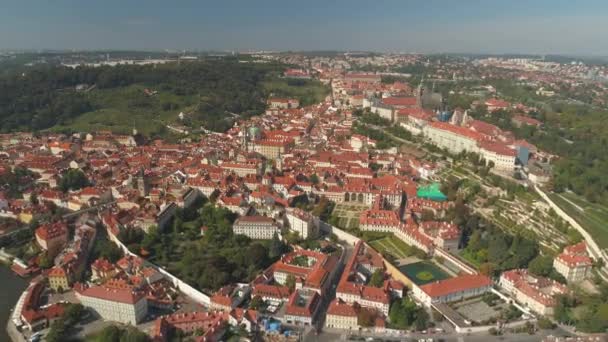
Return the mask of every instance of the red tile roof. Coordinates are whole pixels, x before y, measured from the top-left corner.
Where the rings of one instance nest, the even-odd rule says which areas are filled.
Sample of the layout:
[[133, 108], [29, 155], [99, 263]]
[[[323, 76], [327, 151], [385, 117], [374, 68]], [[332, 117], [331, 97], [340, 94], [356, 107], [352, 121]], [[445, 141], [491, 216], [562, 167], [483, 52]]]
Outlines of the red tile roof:
[[557, 259], [570, 267], [583, 266], [590, 266], [594, 263], [587, 253], [587, 247], [585, 241], [580, 242], [580, 243], [566, 247], [562, 253], [557, 256]]
[[512, 119], [513, 121], [522, 123], [533, 126], [538, 126], [542, 125], [542, 122], [533, 118], [527, 116], [519, 115], [515, 115]]
[[263, 284], [259, 284], [254, 287], [253, 296], [269, 297], [281, 300], [289, 297], [289, 288], [283, 286]]
[[469, 138], [478, 142], [484, 140], [484, 136], [481, 134], [464, 127], [456, 126], [448, 123], [440, 122], [431, 122], [430, 125], [434, 128], [450, 132], [454, 134]]
[[247, 222], [254, 223], [272, 223], [274, 222], [272, 218], [264, 216], [242, 216], [236, 220], [235, 224], [239, 223], [249, 223]]
[[491, 107], [493, 107], [506, 108], [510, 106], [510, 103], [507, 102], [499, 99], [491, 98], [493, 99], [490, 99], [485, 102], [486, 106]]
[[479, 143], [480, 148], [487, 151], [492, 152], [498, 155], [513, 157], [517, 156], [517, 152], [516, 150], [511, 148], [504, 144], [500, 143], [485, 141], [483, 141]]
[[117, 302], [134, 305], [135, 304], [145, 297], [144, 293], [136, 290], [130, 285], [123, 281], [111, 280], [100, 286], [95, 286], [87, 288], [82, 286], [75, 286], [75, 290], [79, 292], [82, 296], [92, 297], [108, 301]]
[[492, 281], [489, 277], [481, 275], [463, 275], [457, 277], [431, 283], [422, 286], [419, 288], [432, 298], [441, 297], [449, 294], [456, 293], [479, 288], [491, 286]]
[[386, 105], [399, 106], [416, 106], [417, 104], [417, 98], [415, 97], [388, 97], [382, 99], [382, 103]]
[[342, 316], [357, 317], [358, 313], [358, 308], [353, 305], [348, 304], [344, 302], [339, 299], [334, 299], [330, 304], [327, 310], [327, 314], [330, 315]]
[[286, 307], [285, 313], [289, 315], [298, 316], [308, 317], [312, 317], [320, 300], [320, 297], [316, 291], [307, 291], [297, 290], [291, 295]]
[[398, 110], [398, 112], [397, 112], [399, 116], [405, 116], [423, 120], [431, 120], [433, 116], [433, 112], [428, 110], [425, 110], [421, 108], [405, 108]]
[[40, 239], [45, 240], [53, 239], [62, 236], [67, 235], [67, 227], [64, 223], [60, 222], [55, 222], [55, 223], [43, 225], [36, 229], [36, 234]]

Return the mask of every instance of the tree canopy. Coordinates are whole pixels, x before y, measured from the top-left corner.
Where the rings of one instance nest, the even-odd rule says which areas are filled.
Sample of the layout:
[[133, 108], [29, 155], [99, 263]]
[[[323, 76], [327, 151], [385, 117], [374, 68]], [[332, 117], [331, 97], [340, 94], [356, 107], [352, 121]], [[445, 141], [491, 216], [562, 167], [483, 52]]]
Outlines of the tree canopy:
[[65, 192], [72, 190], [78, 190], [89, 185], [89, 181], [86, 176], [81, 170], [77, 169], [71, 169], [62, 175], [62, 176], [58, 185], [61, 190]]
[[[120, 240], [127, 245], [132, 252], [139, 253], [146, 252], [142, 255], [152, 262], [164, 267], [184, 281], [200, 289], [214, 291], [229, 283], [250, 281], [262, 270], [278, 259], [285, 247], [278, 239], [265, 242], [253, 241], [245, 235], [234, 235], [231, 227], [236, 215], [224, 208], [220, 208], [208, 203], [199, 208], [194, 210], [194, 215], [185, 211], [178, 211], [177, 216], [172, 228], [161, 231], [155, 227], [151, 227], [146, 235], [137, 230], [123, 230], [119, 235]], [[203, 224], [206, 228], [204, 236], [200, 237], [200, 228]]]
[[391, 324], [392, 325], [399, 329], [407, 329], [413, 325], [418, 330], [423, 330], [427, 328], [429, 320], [429, 316], [425, 309], [421, 307], [418, 307], [414, 301], [408, 297], [405, 297], [400, 300], [395, 301], [392, 305], [389, 312], [389, 316]]
[[[0, 75], [0, 118], [2, 125], [0, 132], [23, 130], [40, 130], [59, 125], [67, 125], [76, 118], [85, 113], [111, 107], [112, 103], [101, 103], [95, 100], [95, 92], [115, 89], [121, 90], [134, 85], [152, 88], [173, 95], [169, 99], [188, 97], [196, 99], [191, 119], [204, 123], [211, 130], [223, 131], [231, 126], [230, 113], [235, 113], [245, 117], [264, 111], [266, 98], [273, 92], [300, 97], [303, 102], [318, 101], [316, 90], [321, 84], [314, 80], [296, 84], [279, 83], [276, 87], [266, 87], [265, 82], [276, 79], [285, 66], [275, 63], [240, 63], [237, 58], [223, 58], [184, 63], [170, 63], [155, 65], [127, 65], [92, 67], [84, 66], [73, 68], [55, 65], [36, 66], [25, 70], [16, 70]], [[160, 101], [148, 98], [141, 92], [135, 92], [128, 97], [129, 106], [147, 108], [151, 119], [156, 118], [155, 110], [182, 110], [174, 100], [166, 100], [151, 108], [150, 101]], [[77, 89], [77, 85], [84, 85], [87, 90]]]
[[148, 335], [134, 327], [130, 326], [125, 327], [113, 325], [111, 325], [104, 328], [98, 333], [93, 336], [86, 339], [93, 342], [114, 342], [118, 341], [125, 342], [145, 342], [152, 341]]
[[368, 285], [379, 288], [383, 286], [384, 282], [384, 273], [382, 269], [378, 269], [373, 272], [373, 273], [370, 278]]

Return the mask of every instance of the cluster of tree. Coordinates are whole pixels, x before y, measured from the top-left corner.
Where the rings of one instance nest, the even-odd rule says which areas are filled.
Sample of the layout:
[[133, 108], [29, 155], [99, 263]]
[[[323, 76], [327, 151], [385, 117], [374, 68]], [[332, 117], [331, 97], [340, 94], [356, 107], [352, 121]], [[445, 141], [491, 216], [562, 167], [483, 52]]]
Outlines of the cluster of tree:
[[376, 269], [372, 274], [368, 283], [369, 286], [380, 288], [383, 286], [384, 282], [384, 271], [381, 269]]
[[77, 169], [70, 169], [62, 175], [60, 180], [58, 186], [63, 192], [82, 189], [90, 184], [88, 179], [85, 174], [81, 170]]
[[567, 281], [564, 276], [557, 272], [553, 266], [554, 256], [548, 255], [539, 255], [532, 260], [531, 260], [528, 266], [528, 271], [532, 274], [539, 276], [546, 277], [553, 279], [561, 283], [566, 284]]
[[295, 291], [296, 281], [295, 277], [291, 274], [289, 274], [286, 278], [285, 283], [284, 285], [288, 288], [290, 293], [292, 293]]
[[567, 295], [562, 295], [556, 296], [556, 305], [554, 308], [554, 319], [561, 323], [575, 325], [578, 331], [590, 333], [605, 333], [608, 329], [608, 286], [604, 283], [600, 288], [600, 293], [591, 295], [587, 294]]
[[489, 223], [484, 221], [475, 215], [467, 215], [468, 217], [461, 226], [463, 230], [463, 243], [466, 247], [464, 253], [471, 260], [479, 265], [480, 272], [489, 275], [495, 275], [501, 271], [517, 268], [527, 268], [530, 262], [536, 258], [539, 254], [539, 246], [537, 241], [531, 240], [519, 235], [512, 236], [506, 233]]
[[474, 172], [484, 178], [488, 176], [491, 168], [494, 167], [493, 162], [487, 163], [485, 159], [484, 159], [478, 154], [474, 152], [468, 152], [464, 151], [459, 154], [455, 156], [455, 159], [468, 162]]
[[362, 135], [372, 139], [376, 140], [376, 148], [381, 149], [385, 149], [397, 146], [396, 142], [389, 136], [383, 132], [379, 130], [369, 127], [364, 124], [359, 124], [356, 120], [351, 128], [354, 133]]
[[33, 173], [26, 169], [22, 167], [16, 167], [12, 170], [7, 170], [1, 173], [0, 174], [0, 188], [8, 198], [22, 198], [23, 190], [27, 187], [34, 181], [34, 177]]
[[380, 315], [377, 311], [362, 307], [359, 307], [359, 311], [357, 315], [357, 323], [362, 327], [371, 327], [375, 326], [376, 320], [379, 316]]
[[482, 192], [482, 189], [480, 183], [474, 180], [466, 179], [460, 179], [453, 176], [449, 176], [441, 185], [440, 191], [445, 194], [449, 201], [459, 201], [462, 203], [467, 202], [472, 199], [477, 195]]
[[386, 131], [395, 136], [402, 139], [411, 141], [413, 140], [413, 136], [411, 132], [407, 130], [403, 127], [399, 125], [394, 125], [392, 126], [387, 128]]
[[148, 335], [134, 327], [130, 326], [121, 326], [111, 325], [105, 327], [98, 333], [91, 337], [87, 339], [93, 342], [115, 342], [119, 341], [138, 342], [145, 342], [152, 341]]
[[[211, 129], [226, 129], [231, 123], [226, 124], [226, 112], [248, 115], [259, 113], [265, 108], [264, 100], [268, 95], [262, 84], [264, 80], [279, 73], [283, 67], [278, 64], [240, 63], [235, 58], [226, 58], [191, 63], [137, 66], [133, 65], [70, 68], [50, 65], [32, 68], [24, 73], [16, 71], [0, 77], [0, 119], [3, 123], [2, 132], [24, 129], [38, 130], [65, 123], [84, 113], [95, 109], [87, 92], [76, 92], [76, 86], [82, 84], [95, 85], [100, 89], [120, 88], [135, 84], [140, 84], [180, 96], [197, 95], [200, 100], [194, 117], [209, 124]], [[162, 106], [168, 110], [175, 109], [174, 104], [168, 103]]]
[[327, 222], [327, 221], [331, 215], [335, 206], [335, 203], [329, 200], [324, 196], [322, 196], [319, 200], [319, 201], [312, 211], [312, 215], [319, 217], [321, 221], [323, 221]]
[[390, 307], [389, 316], [391, 325], [399, 329], [407, 329], [412, 326], [417, 330], [425, 330], [429, 324], [429, 316], [426, 310], [422, 307], [418, 307], [414, 301], [408, 297], [405, 297], [400, 300], [395, 301]]
[[[38, 226], [29, 226], [28, 229], [21, 229], [13, 234], [5, 234], [0, 237], [0, 248], [6, 248], [8, 252], [16, 257], [21, 258], [29, 259], [28, 255], [32, 253], [38, 254], [39, 250], [37, 249], [29, 248], [33, 245], [29, 244], [34, 236], [35, 230]], [[11, 227], [12, 223], [6, 223], [7, 219], [2, 219], [0, 222], [0, 227], [5, 228]], [[13, 227], [17, 228], [17, 224]]]
[[323, 100], [330, 90], [328, 86], [324, 85], [317, 80], [291, 79], [280, 79], [274, 78], [265, 83], [265, 89], [268, 94], [277, 97], [297, 98], [301, 106], [307, 106], [315, 104]]
[[314, 250], [321, 249], [321, 245], [319, 241], [319, 240], [308, 238], [309, 239], [300, 240], [292, 244], [297, 244], [301, 247], [305, 249]]
[[548, 318], [543, 316], [538, 319], [537, 324], [538, 328], [545, 330], [549, 330], [554, 329], [556, 328], [556, 324], [554, 324], [552, 320]]
[[98, 237], [95, 241], [91, 254], [90, 260], [94, 261], [95, 259], [103, 258], [113, 263], [117, 262], [121, 258], [123, 257], [123, 252], [116, 244], [109, 240], [105, 237]]
[[250, 308], [256, 310], [261, 310], [265, 304], [265, 303], [262, 297], [258, 295], [257, 295], [253, 297], [250, 302], [249, 305]]
[[[123, 230], [118, 237], [129, 247], [132, 252], [139, 253], [151, 261], [166, 267], [172, 272], [185, 281], [201, 289], [215, 290], [228, 283], [249, 281], [262, 270], [278, 259], [288, 248], [276, 236], [267, 243], [254, 241], [243, 235], [233, 235], [232, 224], [236, 216], [227, 209], [216, 207], [209, 203], [194, 211], [196, 218], [191, 221], [184, 223], [184, 218], [192, 218], [188, 212], [178, 212], [171, 228], [161, 232], [157, 227], [151, 227], [146, 235], [137, 232], [140, 230]], [[200, 237], [201, 226], [206, 226], [204, 237]]]
[[40, 254], [40, 257], [38, 261], [40, 268], [45, 269], [49, 269], [54, 266], [54, 261], [52, 257], [46, 252], [44, 252]]
[[384, 126], [386, 127], [391, 125], [391, 121], [387, 119], [382, 117], [378, 114], [367, 111], [366, 111], [361, 115], [360, 114], [359, 119], [362, 123], [369, 124], [379, 126]]
[[396, 82], [402, 82], [407, 83], [407, 78], [405, 77], [390, 75], [384, 75], [382, 76], [381, 77], [381, 83], [386, 84], [392, 84]]
[[531, 112], [530, 116], [539, 120], [544, 123], [542, 129], [526, 125], [519, 127], [513, 124], [512, 119], [513, 114], [505, 111], [497, 111], [488, 116], [483, 109], [479, 113], [471, 112], [474, 116], [496, 125], [502, 129], [512, 131], [517, 138], [525, 139], [543, 150], [553, 153], [562, 157], [554, 163], [554, 172], [553, 187], [555, 191], [560, 192], [569, 189], [590, 201], [608, 204], [608, 179], [602, 176], [604, 171], [608, 166], [608, 156], [605, 152], [605, 147], [608, 143], [608, 123], [605, 119], [608, 114], [606, 110], [599, 110], [583, 105], [558, 103], [552, 103], [549, 109], [538, 112]]
[[412, 63], [398, 67], [393, 69], [394, 72], [409, 74], [417, 75], [426, 74], [431, 74], [435, 69], [435, 67], [433, 67], [429, 64], [427, 64], [420, 62], [414, 62], [416, 63]]
[[308, 195], [304, 193], [298, 196], [293, 197], [290, 201], [289, 204], [290, 207], [296, 207], [305, 211], [311, 211], [314, 207], [314, 202], [311, 202]]
[[473, 101], [475, 101], [475, 97], [461, 94], [449, 94], [448, 92], [447, 96], [448, 98], [448, 102], [452, 108], [458, 108], [465, 109], [470, 108]]
[[46, 336], [46, 341], [51, 342], [58, 342], [65, 341], [69, 334], [69, 330], [80, 321], [84, 312], [84, 307], [80, 304], [67, 304], [64, 308], [64, 312], [60, 318], [54, 321], [51, 325], [48, 333]]

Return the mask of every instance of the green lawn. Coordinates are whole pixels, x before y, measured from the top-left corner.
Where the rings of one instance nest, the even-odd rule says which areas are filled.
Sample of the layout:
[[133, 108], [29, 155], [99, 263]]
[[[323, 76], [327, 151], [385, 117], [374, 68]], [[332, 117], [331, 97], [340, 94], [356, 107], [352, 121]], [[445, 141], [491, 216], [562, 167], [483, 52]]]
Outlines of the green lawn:
[[608, 208], [600, 205], [591, 203], [580, 197], [572, 193], [557, 194], [553, 193], [549, 193], [548, 196], [563, 210], [576, 221], [586, 230], [590, 233], [601, 248], [608, 248]]
[[[301, 106], [306, 106], [318, 103], [324, 100], [329, 93], [329, 88], [316, 80], [300, 80], [296, 81], [285, 79], [274, 79], [270, 81], [267, 81], [263, 83], [265, 90], [277, 97], [295, 97], [299, 99]], [[293, 85], [297, 83], [302, 85]]]
[[393, 235], [392, 234], [377, 240], [367, 242], [372, 246], [372, 247], [384, 255], [392, 255], [394, 258], [399, 259], [405, 258], [414, 255], [415, 251], [414, 247], [408, 245]]
[[391, 244], [389, 239], [385, 238], [383, 239], [377, 240], [370, 242], [370, 245], [379, 252], [384, 255], [391, 255], [397, 259], [406, 257], [406, 255], [396, 248]]
[[387, 246], [383, 244], [380, 240], [376, 240], [374, 241], [368, 242], [370, 246], [383, 255], [390, 254], [390, 253], [387, 248]]
[[[111, 89], [95, 89], [86, 94], [96, 110], [81, 115], [71, 121], [55, 126], [51, 130], [71, 129], [77, 131], [109, 130], [117, 133], [128, 134], [135, 128], [140, 132], [146, 134], [159, 131], [165, 124], [175, 122], [180, 111], [188, 111], [196, 101], [193, 96], [180, 96], [167, 92], [159, 91], [157, 95], [147, 97], [143, 92], [146, 87], [142, 85], [134, 85], [126, 87]], [[164, 103], [172, 103], [174, 108], [166, 110], [162, 109]]]

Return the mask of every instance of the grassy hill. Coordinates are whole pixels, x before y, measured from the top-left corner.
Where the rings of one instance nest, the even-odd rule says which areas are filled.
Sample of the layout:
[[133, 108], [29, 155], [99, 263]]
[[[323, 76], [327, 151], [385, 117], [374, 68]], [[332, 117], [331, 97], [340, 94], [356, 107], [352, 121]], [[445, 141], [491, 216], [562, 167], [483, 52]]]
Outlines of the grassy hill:
[[[160, 91], [155, 95], [151, 96], [145, 95], [144, 91], [147, 87], [143, 85], [132, 85], [111, 89], [95, 89], [89, 92], [86, 96], [96, 110], [83, 113], [70, 121], [53, 126], [50, 130], [57, 131], [85, 131], [110, 130], [116, 133], [129, 134], [134, 127], [143, 134], [150, 135], [162, 132], [164, 125], [177, 121], [180, 111], [190, 112], [194, 109], [198, 97], [191, 95], [179, 96], [169, 91]], [[170, 102], [171, 106], [162, 105]]]
[[324, 98], [330, 93], [330, 88], [315, 80], [302, 80], [279, 78], [275, 77], [262, 83], [267, 93], [268, 93], [278, 97], [294, 97], [299, 99], [302, 106], [306, 106], [318, 103], [324, 100]]
[[603, 249], [608, 248], [608, 208], [599, 204], [591, 203], [582, 197], [570, 192], [565, 192], [561, 194], [551, 193], [548, 195], [555, 203], [571, 217], [579, 223], [585, 230], [591, 234], [599, 246]]
[[[181, 64], [171, 63], [153, 66], [81, 67], [74, 69], [57, 66], [34, 68], [23, 74], [14, 73], [0, 78], [0, 119], [3, 123], [0, 131], [5, 132], [23, 130], [84, 131], [109, 130], [119, 133], [128, 133], [134, 128], [147, 135], [163, 135], [166, 131], [165, 126], [179, 121], [178, 114], [183, 112], [188, 114], [186, 120], [180, 123], [195, 128], [202, 126], [215, 131], [223, 131], [230, 127], [235, 118], [234, 113], [243, 118], [263, 113], [266, 99], [269, 95], [297, 97], [303, 105], [309, 105], [323, 100], [329, 92], [329, 88], [314, 80], [288, 80], [280, 77], [285, 66], [279, 64], [245, 63], [233, 58], [226, 58]], [[85, 85], [89, 90], [75, 90], [80, 85]], [[154, 95], [146, 94], [145, 89], [154, 90]]]

